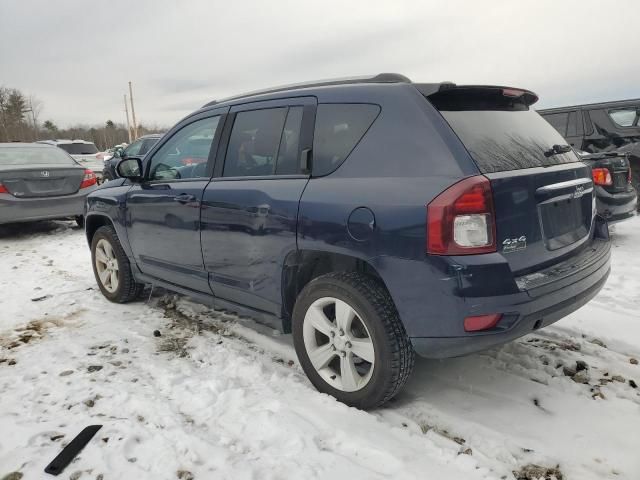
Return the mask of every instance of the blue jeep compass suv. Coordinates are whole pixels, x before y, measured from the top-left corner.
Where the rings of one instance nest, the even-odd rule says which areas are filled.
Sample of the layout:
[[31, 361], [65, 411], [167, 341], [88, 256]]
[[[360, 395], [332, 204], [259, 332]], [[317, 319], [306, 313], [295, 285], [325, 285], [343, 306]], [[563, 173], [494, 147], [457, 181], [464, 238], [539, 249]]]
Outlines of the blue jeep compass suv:
[[420, 84], [394, 73], [375, 77], [308, 84], [257, 92], [207, 104], [181, 121], [141, 159], [128, 157], [117, 165], [120, 178], [102, 186], [87, 198], [86, 227], [96, 279], [103, 294], [114, 303], [135, 300], [145, 284], [155, 284], [263, 321], [292, 334], [300, 363], [314, 387], [360, 409], [378, 406], [394, 396], [410, 376], [415, 353], [432, 359], [463, 355], [510, 341], [554, 322], [583, 305], [601, 289], [610, 271], [607, 223], [596, 215], [591, 172], [553, 128], [530, 107], [538, 98], [528, 90], [495, 86], [460, 86], [450, 83]]

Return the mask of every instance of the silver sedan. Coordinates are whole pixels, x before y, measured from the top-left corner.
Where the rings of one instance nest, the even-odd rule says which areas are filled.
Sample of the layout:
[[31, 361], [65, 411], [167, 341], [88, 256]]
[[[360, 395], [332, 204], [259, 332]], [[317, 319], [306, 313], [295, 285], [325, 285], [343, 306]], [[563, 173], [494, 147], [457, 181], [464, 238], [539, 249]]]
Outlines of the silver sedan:
[[87, 194], [96, 189], [97, 181], [93, 171], [82, 166], [61, 149], [49, 145], [30, 143], [0, 143], [0, 224], [72, 217], [82, 226], [83, 221], [84, 205]]

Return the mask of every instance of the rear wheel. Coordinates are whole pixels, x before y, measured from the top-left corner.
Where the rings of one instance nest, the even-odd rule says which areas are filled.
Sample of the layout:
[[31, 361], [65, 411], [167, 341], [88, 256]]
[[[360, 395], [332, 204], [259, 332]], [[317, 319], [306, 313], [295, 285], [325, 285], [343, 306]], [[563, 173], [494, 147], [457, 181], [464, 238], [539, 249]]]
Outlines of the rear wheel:
[[129, 302], [137, 298], [143, 289], [144, 285], [135, 282], [129, 261], [119, 241], [115, 230], [110, 226], [104, 226], [99, 228], [93, 236], [91, 248], [93, 269], [96, 280], [103, 295], [112, 302], [121, 303]]
[[408, 379], [414, 364], [414, 352], [389, 294], [382, 284], [374, 278], [354, 272], [339, 272], [318, 277], [305, 286], [298, 298], [293, 313], [293, 335], [295, 348], [302, 367], [312, 383], [319, 391], [330, 394], [346, 404], [365, 409], [379, 406], [393, 397]]
[[[631, 177], [632, 185], [640, 197], [640, 158], [635, 157], [630, 158]], [[640, 210], [640, 202], [638, 205], [638, 210]]]

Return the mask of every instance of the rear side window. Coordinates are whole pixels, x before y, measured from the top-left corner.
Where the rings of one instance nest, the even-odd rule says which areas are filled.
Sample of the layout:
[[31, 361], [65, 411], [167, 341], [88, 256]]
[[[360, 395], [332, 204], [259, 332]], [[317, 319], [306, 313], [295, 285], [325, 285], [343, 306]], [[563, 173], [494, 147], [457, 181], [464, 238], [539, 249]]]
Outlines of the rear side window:
[[224, 177], [273, 175], [275, 171], [276, 160], [288, 109], [286, 107], [241, 112], [237, 113], [232, 130], [227, 151], [223, 172]]
[[380, 112], [380, 106], [369, 104], [319, 104], [317, 110], [313, 146], [313, 176], [321, 176], [331, 173], [343, 163], [370, 127]]
[[72, 155], [83, 155], [99, 153], [97, 147], [92, 143], [71, 143], [69, 144], [58, 144], [57, 146]]
[[555, 128], [562, 136], [566, 136], [567, 132], [568, 113], [564, 113], [546, 114], [542, 117]]
[[428, 97], [431, 102], [440, 112], [463, 143], [482, 173], [488, 173], [548, 166], [580, 161], [573, 152], [557, 153], [552, 149], [554, 145], [566, 146], [567, 142], [551, 125], [525, 103], [515, 98], [503, 95], [501, 88], [468, 89], [461, 88], [442, 91]]
[[621, 108], [623, 109], [610, 110], [608, 113], [611, 118], [617, 126], [626, 127], [638, 126], [638, 117], [640, 110], [640, 108]]

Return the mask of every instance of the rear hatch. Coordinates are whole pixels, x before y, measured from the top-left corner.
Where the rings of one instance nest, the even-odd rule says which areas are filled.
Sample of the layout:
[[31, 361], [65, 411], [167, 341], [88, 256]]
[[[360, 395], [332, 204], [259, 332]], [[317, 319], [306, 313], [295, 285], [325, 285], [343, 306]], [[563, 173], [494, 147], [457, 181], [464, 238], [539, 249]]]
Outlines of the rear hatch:
[[76, 193], [79, 189], [84, 177], [85, 169], [77, 164], [68, 155], [54, 147], [9, 147], [0, 149], [0, 182], [9, 193], [18, 198], [47, 197], [69, 195]]
[[541, 269], [575, 253], [591, 238], [595, 208], [594, 191], [590, 168], [579, 159], [553, 127], [529, 107], [538, 99], [532, 92], [501, 87], [457, 87], [453, 86], [429, 95], [428, 99], [439, 111], [463, 143], [482, 174], [490, 180], [495, 210], [497, 251], [503, 254], [515, 274], [523, 274]]

